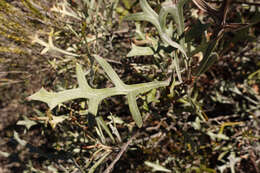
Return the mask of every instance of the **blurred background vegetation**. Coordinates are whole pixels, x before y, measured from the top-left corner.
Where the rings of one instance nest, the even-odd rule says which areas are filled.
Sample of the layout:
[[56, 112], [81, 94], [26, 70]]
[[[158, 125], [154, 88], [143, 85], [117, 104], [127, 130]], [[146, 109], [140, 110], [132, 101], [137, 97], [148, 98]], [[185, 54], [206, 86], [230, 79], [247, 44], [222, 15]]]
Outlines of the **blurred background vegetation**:
[[[215, 50], [219, 57], [210, 69], [193, 80], [184, 79], [184, 84], [153, 90], [138, 97], [138, 104], [144, 120], [143, 128], [137, 128], [131, 116], [124, 97], [115, 96], [103, 101], [98, 114], [103, 117], [116, 139], [115, 143], [104, 133], [105, 143], [99, 138], [103, 135], [96, 132], [96, 124], [85, 113], [88, 108], [86, 99], [79, 99], [64, 103], [50, 112], [46, 103], [28, 101], [28, 97], [43, 87], [50, 91], [60, 91], [77, 87], [75, 72], [76, 62], [84, 67], [89, 84], [95, 88], [107, 88], [113, 86], [102, 69], [90, 56], [96, 54], [102, 56], [113, 68], [125, 83], [132, 84], [169, 79], [171, 60], [160, 57], [160, 53], [144, 56], [127, 56], [134, 44], [140, 46], [149, 46], [149, 38], [154, 38], [160, 46], [158, 34], [155, 28], [147, 22], [124, 21], [124, 16], [141, 11], [139, 0], [0, 0], [0, 149], [0, 172], [126, 172], [231, 172], [260, 173], [260, 90], [260, 3], [256, 0], [247, 0], [235, 1], [231, 4], [227, 19], [228, 23], [240, 23], [239, 28], [233, 28], [224, 34]], [[191, 44], [196, 48], [213, 39], [217, 27], [211, 15], [204, 12], [194, 4], [192, 0], [188, 0], [184, 6], [185, 38], [187, 45]], [[192, 55], [190, 67], [194, 71], [201, 63], [202, 53], [198, 51]], [[83, 56], [71, 56], [55, 50], [46, 51], [46, 44], [51, 38], [58, 49]], [[164, 0], [149, 0], [150, 5], [158, 14]], [[223, 1], [208, 0], [214, 7], [219, 7]], [[165, 52], [174, 50], [162, 46]], [[114, 166], [114, 158], [120, 158]], [[173, 33], [178, 28], [173, 24]], [[43, 42], [33, 42], [38, 38]], [[146, 39], [139, 39], [142, 34]]]

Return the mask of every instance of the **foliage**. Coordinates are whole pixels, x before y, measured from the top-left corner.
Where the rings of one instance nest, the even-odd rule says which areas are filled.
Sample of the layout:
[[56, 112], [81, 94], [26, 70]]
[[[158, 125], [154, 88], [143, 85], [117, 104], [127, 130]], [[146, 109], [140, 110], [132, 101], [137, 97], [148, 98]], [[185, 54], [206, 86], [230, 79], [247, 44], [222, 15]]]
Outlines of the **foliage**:
[[[31, 110], [26, 116], [22, 115], [16, 125], [21, 130], [10, 135], [12, 140], [17, 142], [18, 158], [27, 158], [21, 169], [26, 172], [113, 172], [221, 172], [229, 171], [233, 172], [259, 171], [259, 126], [260, 122], [259, 69], [259, 23], [260, 8], [257, 4], [243, 3], [243, 5], [223, 3], [218, 9], [203, 0], [155, 1], [141, 0], [137, 1], [121, 0], [92, 0], [70, 1], [66, 0], [48, 1], [23, 0], [19, 2], [10, 2], [0, 0], [1, 41], [0, 52], [23, 56], [22, 62], [28, 63], [30, 57], [35, 68], [50, 69], [54, 71], [53, 76], [41, 71], [34, 75], [42, 80], [36, 87], [39, 91], [35, 93], [26, 93], [27, 99], [26, 104]], [[36, 128], [47, 141], [40, 147], [33, 144], [25, 137]], [[10, 159], [12, 154], [6, 151], [0, 151], [3, 157]], [[10, 76], [6, 75], [5, 86], [12, 85]], [[7, 56], [1, 61], [12, 70]], [[34, 80], [28, 80], [26, 88]], [[249, 163], [250, 168], [246, 168], [245, 163]], [[34, 158], [41, 158], [40, 163]], [[21, 151], [31, 151], [25, 154]]]

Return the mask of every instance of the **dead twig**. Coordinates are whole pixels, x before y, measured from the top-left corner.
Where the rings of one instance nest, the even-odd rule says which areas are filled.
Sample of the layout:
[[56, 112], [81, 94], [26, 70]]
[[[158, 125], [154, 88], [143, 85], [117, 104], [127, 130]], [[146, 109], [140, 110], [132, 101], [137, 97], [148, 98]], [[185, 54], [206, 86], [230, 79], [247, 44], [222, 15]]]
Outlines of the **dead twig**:
[[121, 148], [121, 150], [113, 161], [106, 169], [104, 172], [105, 173], [109, 173], [113, 170], [114, 166], [119, 160], [127, 149], [129, 145], [130, 145], [133, 140], [134, 139], [141, 134], [137, 131], [136, 134], [131, 137]]
[[[260, 6], [260, 3], [253, 2], [239, 1], [235, 1], [232, 3], [237, 4], [244, 4], [256, 6]], [[206, 0], [206, 2], [211, 3], [223, 3], [223, 1], [213, 0]]]

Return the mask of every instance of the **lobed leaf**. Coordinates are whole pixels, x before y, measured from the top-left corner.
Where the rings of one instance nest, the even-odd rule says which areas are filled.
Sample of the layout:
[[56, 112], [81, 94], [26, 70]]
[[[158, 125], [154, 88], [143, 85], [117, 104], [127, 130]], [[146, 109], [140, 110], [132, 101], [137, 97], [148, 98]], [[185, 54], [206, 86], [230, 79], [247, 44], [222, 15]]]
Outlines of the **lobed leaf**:
[[[187, 58], [187, 56], [186, 52], [184, 48], [184, 39], [181, 39], [181, 45], [171, 39], [171, 37], [167, 34], [166, 27], [166, 19], [169, 12], [172, 15], [174, 20], [177, 24], [178, 35], [180, 36], [183, 34], [184, 30], [184, 22], [183, 11], [183, 7], [187, 0], [181, 0], [181, 1], [177, 3], [177, 5], [172, 2], [168, 1], [163, 4], [161, 9], [159, 15], [150, 7], [146, 0], [140, 0], [140, 5], [143, 11], [144, 12], [128, 15], [130, 16], [125, 17], [125, 20], [146, 21], [152, 23], [156, 28], [157, 29], [161, 39], [163, 40], [163, 42], [177, 49]], [[181, 74], [179, 64], [179, 57], [175, 55], [174, 62], [174, 66], [178, 77], [180, 81], [181, 83], [182, 81]]]
[[157, 29], [162, 40], [173, 47], [178, 49], [187, 57], [185, 50], [183, 49], [181, 45], [171, 39], [167, 34], [165, 30], [165, 26], [166, 22], [165, 22], [167, 14], [170, 11], [166, 10], [167, 11], [162, 10], [160, 14], [162, 16], [158, 16], [158, 14], [154, 12], [154, 11], [149, 5], [146, 0], [140, 0], [140, 5], [143, 11], [142, 13], [138, 13], [132, 14], [124, 18], [126, 20], [146, 21], [152, 23], [156, 28]]
[[[85, 78], [85, 75], [81, 67], [78, 63], [76, 66], [77, 79], [79, 84], [79, 88], [71, 89], [55, 93], [56, 92], [48, 92], [43, 88], [39, 91], [28, 98], [31, 100], [36, 100], [41, 101], [47, 103], [51, 110], [58, 105], [64, 102], [79, 98], [84, 98], [88, 99], [88, 113], [92, 114], [92, 115], [96, 116], [98, 112], [98, 107], [102, 100], [109, 97], [116, 95], [127, 95], [130, 111], [138, 127], [142, 127], [142, 120], [136, 101], [136, 95], [144, 93], [155, 88], [167, 86], [169, 83], [168, 81], [164, 81], [158, 82], [158, 81], [139, 84], [127, 85], [122, 81], [110, 65], [102, 58], [97, 55], [94, 55], [95, 58], [102, 67], [112, 81], [115, 85], [115, 87], [111, 88], [98, 89], [94, 89], [89, 86]], [[113, 139], [112, 135], [109, 130], [107, 126], [101, 117], [97, 117], [97, 122], [102, 126], [112, 139]]]

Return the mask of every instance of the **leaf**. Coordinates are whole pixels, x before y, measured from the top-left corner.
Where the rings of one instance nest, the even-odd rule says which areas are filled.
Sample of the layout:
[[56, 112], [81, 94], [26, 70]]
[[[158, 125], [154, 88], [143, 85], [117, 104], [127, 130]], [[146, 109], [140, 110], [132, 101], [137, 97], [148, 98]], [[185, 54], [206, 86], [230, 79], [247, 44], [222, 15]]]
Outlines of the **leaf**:
[[129, 11], [134, 3], [132, 0], [122, 0], [123, 3], [125, 7], [126, 7]]
[[137, 38], [144, 40], [146, 39], [146, 38], [145, 34], [141, 31], [141, 27], [140, 23], [135, 23], [136, 28], [135, 31], [137, 35]]
[[223, 134], [215, 134], [209, 131], [208, 133], [207, 131], [207, 133], [213, 140], [218, 139], [228, 140], [229, 138], [229, 137]]
[[161, 33], [163, 34], [160, 34], [161, 39], [166, 43], [171, 46], [180, 50], [185, 56], [186, 57], [187, 57], [186, 53], [182, 46], [176, 42], [175, 41], [171, 41], [173, 40], [165, 33]]
[[203, 58], [203, 59], [198, 68], [196, 74], [196, 76], [198, 76], [204, 73], [216, 62], [218, 58], [218, 54], [214, 53], [207, 58]]
[[116, 124], [124, 124], [124, 121], [120, 118], [116, 116], [112, 115], [108, 116], [107, 118], [112, 121]]
[[145, 165], [146, 165], [150, 167], [152, 167], [152, 172], [160, 171], [163, 172], [173, 172], [171, 170], [167, 169], [164, 167], [158, 164], [153, 163], [148, 161], [145, 161]]
[[218, 39], [215, 39], [213, 40], [209, 43], [208, 44], [206, 48], [203, 53], [203, 58], [199, 66], [196, 71], [196, 76], [198, 76], [207, 71], [214, 63], [217, 59], [218, 58], [218, 54], [216, 53], [211, 53], [215, 50], [217, 43], [218, 45]]
[[152, 89], [147, 95], [147, 103], [156, 102], [154, 103], [158, 103], [161, 101], [157, 99], [156, 96], [156, 89]]
[[154, 18], [158, 18], [158, 14], [153, 10], [147, 2], [146, 0], [140, 0], [140, 5], [142, 9], [144, 12], [145, 13], [150, 15]]
[[16, 123], [18, 125], [22, 125], [25, 126], [28, 130], [33, 126], [38, 124], [36, 122], [29, 119], [25, 116], [23, 116], [24, 120], [21, 120]]
[[162, 7], [160, 11], [159, 18], [161, 27], [164, 28], [166, 27], [166, 20], [168, 13], [172, 16], [177, 26], [177, 30], [178, 34], [179, 37], [183, 37], [180, 40], [180, 47], [182, 48], [175, 47], [178, 48], [187, 58], [184, 42], [185, 44], [184, 36], [183, 38], [184, 28], [184, 21], [183, 10], [184, 4], [188, 1], [186, 0], [181, 0], [176, 3], [175, 3], [172, 1], [167, 1], [162, 4]]
[[113, 141], [114, 142], [115, 141], [113, 136], [105, 122], [102, 117], [98, 116], [96, 118], [96, 122], [102, 126], [102, 127]]
[[230, 156], [228, 157], [229, 161], [229, 166], [231, 169], [231, 173], [235, 173], [235, 167], [236, 163], [241, 161], [241, 158], [240, 157], [236, 157], [235, 154], [235, 152], [231, 152]]
[[[164, 42], [172, 46], [173, 47], [178, 49], [187, 57], [186, 53], [182, 47], [181, 45], [180, 45], [176, 42], [171, 40], [171, 39], [167, 34], [165, 30], [164, 31], [165, 26], [162, 26], [160, 23], [159, 17], [157, 13], [150, 7], [146, 0], [140, 0], [140, 5], [143, 11], [144, 12], [132, 14], [128, 16], [125, 17], [124, 20], [129, 20], [142, 21], [146, 21], [151, 23], [155, 26], [158, 31], [161, 38]], [[164, 21], [163, 23], [165, 23]], [[168, 14], [168, 11], [167, 12]]]
[[105, 71], [115, 85], [115, 86], [120, 88], [124, 88], [125, 84], [123, 82], [116, 73], [113, 69], [104, 59], [97, 55], [94, 55], [95, 58]]
[[37, 100], [47, 103], [49, 107], [53, 107], [54, 105], [52, 103], [52, 98], [53, 98], [55, 94], [53, 93], [51, 93], [47, 91], [43, 88], [41, 88], [38, 92], [34, 94], [29, 97], [28, 96], [28, 100]]
[[179, 2], [175, 3], [171, 1], [167, 1], [163, 3], [162, 4], [162, 8], [161, 8], [159, 16], [161, 27], [165, 26], [166, 22], [166, 18], [168, 14], [169, 13], [170, 13], [177, 25], [177, 29], [178, 33], [179, 36], [183, 34], [184, 30], [184, 22], [183, 11], [183, 7], [186, 1], [187, 0], [180, 0]]
[[199, 117], [196, 117], [195, 121], [193, 122], [192, 123], [192, 127], [196, 130], [200, 130], [201, 128], [201, 119], [200, 121]]
[[[76, 66], [77, 79], [79, 84], [78, 88], [71, 89], [59, 92], [48, 92], [43, 88], [35, 94], [31, 95], [28, 99], [32, 100], [36, 100], [44, 102], [48, 104], [51, 110], [61, 103], [71, 100], [79, 98], [84, 98], [88, 99], [88, 106], [89, 108], [87, 112], [95, 116], [97, 115], [100, 102], [104, 99], [116, 95], [127, 95], [129, 107], [133, 117], [138, 127], [142, 126], [142, 120], [136, 101], [136, 95], [145, 93], [150, 90], [155, 88], [167, 86], [170, 83], [167, 81], [162, 81], [158, 82], [158, 81], [139, 84], [127, 85], [122, 81], [110, 65], [102, 58], [97, 55], [94, 55], [95, 58], [102, 67], [112, 81], [115, 85], [115, 87], [111, 88], [98, 89], [94, 89], [89, 86], [85, 78], [85, 74], [83, 72], [82, 68], [78, 63]], [[109, 135], [113, 139], [111, 134], [107, 126], [103, 121], [102, 117], [98, 117], [96, 120]], [[53, 125], [61, 120], [56, 119], [53, 123]]]
[[19, 135], [15, 130], [14, 132], [14, 138], [20, 145], [24, 146], [28, 143], [26, 141], [21, 139], [19, 136]]
[[69, 118], [66, 116], [55, 116], [53, 114], [51, 118], [53, 119], [49, 120], [49, 123], [54, 130], [55, 128], [58, 123], [61, 123], [65, 120]]
[[108, 152], [104, 152], [102, 157], [97, 161], [95, 163], [90, 169], [88, 172], [89, 173], [94, 173], [97, 167], [108, 157], [111, 152], [112, 151], [106, 151]]
[[10, 156], [10, 153], [5, 152], [1, 151], [0, 150], [0, 155], [7, 158], [8, 157]]
[[127, 95], [128, 102], [130, 111], [135, 122], [139, 128], [142, 127], [143, 122], [142, 121], [142, 117], [138, 108], [136, 100], [136, 95], [132, 93], [131, 93]]
[[79, 84], [79, 88], [86, 89], [84, 90], [91, 89], [87, 82], [86, 77], [85, 79], [85, 74], [82, 69], [82, 67], [78, 64], [77, 63], [76, 68], [77, 80]]
[[179, 80], [182, 84], [181, 70], [180, 72], [179, 62], [179, 58], [176, 52], [174, 52], [173, 66], [175, 67], [175, 70], [177, 74]]
[[41, 101], [47, 103], [51, 110], [57, 106], [58, 104], [71, 100], [79, 98], [89, 97], [93, 97], [94, 95], [94, 94], [82, 92], [84, 91], [80, 89], [79, 88], [62, 91], [57, 93], [51, 92], [49, 92], [43, 88], [41, 88], [38, 92], [27, 98], [30, 100], [36, 100]]
[[[143, 11], [144, 12], [132, 14], [126, 17], [125, 16], [125, 20], [146, 21], [152, 23], [156, 28], [157, 29], [161, 39], [163, 40], [163, 42], [177, 49], [187, 58], [188, 58], [184, 47], [184, 38], [181, 38], [181, 45], [171, 39], [171, 37], [167, 34], [166, 27], [166, 20], [168, 13], [170, 13], [177, 24], [178, 35], [180, 36], [183, 34], [184, 30], [184, 22], [183, 11], [183, 7], [187, 0], [181, 0], [176, 4], [172, 2], [168, 1], [162, 4], [162, 7], [160, 11], [159, 16], [158, 15], [149, 5], [146, 0], [140, 0], [140, 5]], [[181, 74], [179, 64], [179, 57], [175, 55], [174, 61], [174, 65], [179, 81], [182, 82]]]
[[134, 44], [132, 44], [132, 48], [131, 50], [127, 55], [127, 57], [140, 56], [153, 55], [154, 53], [153, 49], [150, 47], [145, 47], [137, 46]]
[[124, 18], [124, 20], [129, 20], [142, 21], [146, 21], [151, 23], [156, 27], [160, 34], [161, 30], [162, 31], [160, 27], [160, 25], [158, 19], [153, 17], [152, 15], [144, 13], [145, 12], [139, 12], [141, 13], [137, 13], [129, 15]]

